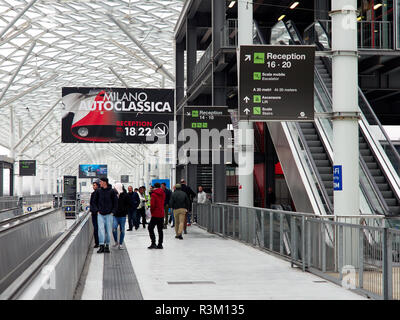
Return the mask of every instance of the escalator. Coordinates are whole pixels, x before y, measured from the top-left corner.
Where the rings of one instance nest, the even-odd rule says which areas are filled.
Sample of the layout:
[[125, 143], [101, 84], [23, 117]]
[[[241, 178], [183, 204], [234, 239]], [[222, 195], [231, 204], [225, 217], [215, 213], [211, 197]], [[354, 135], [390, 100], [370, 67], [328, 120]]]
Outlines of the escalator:
[[[316, 116], [315, 122], [288, 123], [290, 122], [268, 123], [268, 127], [284, 171], [286, 180], [297, 208], [304, 212], [313, 212], [317, 214], [333, 214], [333, 181], [332, 166], [333, 162], [332, 139], [332, 121], [327, 117]], [[360, 90], [360, 110], [362, 115], [359, 124], [360, 169], [360, 212], [366, 214], [377, 214], [389, 216], [400, 215], [400, 180], [398, 175], [389, 159], [394, 159], [400, 162], [400, 158], [386, 153], [376, 136], [377, 129], [379, 133], [379, 140], [383, 139], [386, 144], [393, 145]], [[324, 57], [317, 56], [315, 60], [315, 111], [319, 114], [328, 114], [332, 112], [332, 85], [330, 60]], [[271, 44], [304, 44], [293, 22], [284, 22], [280, 21], [274, 28], [271, 39]], [[325, 38], [315, 42], [318, 49], [323, 50], [323, 45], [330, 42], [328, 36], [318, 29], [318, 35], [322, 34]], [[304, 199], [307, 193], [309, 199]]]

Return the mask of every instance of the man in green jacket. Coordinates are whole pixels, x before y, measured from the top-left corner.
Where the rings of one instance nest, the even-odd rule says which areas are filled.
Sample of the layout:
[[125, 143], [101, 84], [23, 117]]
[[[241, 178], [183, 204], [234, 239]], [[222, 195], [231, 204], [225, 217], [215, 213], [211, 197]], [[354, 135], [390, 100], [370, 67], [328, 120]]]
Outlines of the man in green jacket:
[[185, 220], [185, 216], [190, 206], [190, 202], [188, 197], [186, 193], [182, 191], [180, 183], [175, 185], [175, 190], [172, 194], [171, 198], [169, 202], [169, 207], [173, 209], [173, 211], [175, 222], [175, 230], [176, 234], [175, 238], [183, 240], [182, 234]]

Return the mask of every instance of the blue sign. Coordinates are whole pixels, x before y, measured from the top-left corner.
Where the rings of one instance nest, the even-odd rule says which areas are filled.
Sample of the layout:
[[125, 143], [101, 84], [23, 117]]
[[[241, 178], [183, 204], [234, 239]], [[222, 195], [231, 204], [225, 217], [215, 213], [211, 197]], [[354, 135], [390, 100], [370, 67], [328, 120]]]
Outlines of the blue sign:
[[66, 211], [71, 211], [71, 207], [66, 207]]
[[169, 190], [170, 188], [170, 180], [168, 179], [154, 179], [151, 181], [151, 185], [154, 186], [155, 182], [156, 184], [157, 182], [161, 184], [162, 183], [166, 183], [166, 186]]
[[28, 207], [27, 210], [29, 212], [31, 212], [32, 211], [32, 207]]
[[342, 165], [335, 165], [337, 166], [333, 166], [333, 187], [334, 191], [342, 191], [343, 189], [342, 170]]

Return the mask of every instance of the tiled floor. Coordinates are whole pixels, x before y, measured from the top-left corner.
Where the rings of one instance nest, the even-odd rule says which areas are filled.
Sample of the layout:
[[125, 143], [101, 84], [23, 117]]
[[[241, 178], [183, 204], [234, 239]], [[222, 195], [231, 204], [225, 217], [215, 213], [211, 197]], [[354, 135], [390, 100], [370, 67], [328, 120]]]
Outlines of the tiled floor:
[[309, 273], [305, 273], [298, 269], [290, 267], [290, 263], [256, 249], [232, 240], [224, 239], [218, 236], [210, 234], [195, 226], [190, 226], [183, 240], [174, 239], [175, 234], [171, 228], [164, 230], [164, 250], [150, 250], [146, 248], [150, 243], [147, 229], [141, 227], [138, 231], [126, 232], [125, 243], [144, 299], [193, 299], [197, 300], [204, 299], [299, 299], [363, 299], [365, 298], [329, 282], [325, 282], [320, 278]]

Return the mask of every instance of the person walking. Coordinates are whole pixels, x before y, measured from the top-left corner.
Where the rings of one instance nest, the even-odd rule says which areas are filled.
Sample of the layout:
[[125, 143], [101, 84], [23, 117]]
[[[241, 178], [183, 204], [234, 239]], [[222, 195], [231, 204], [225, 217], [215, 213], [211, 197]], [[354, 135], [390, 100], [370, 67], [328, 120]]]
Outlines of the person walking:
[[137, 208], [137, 226], [139, 226], [140, 222], [139, 220], [141, 216], [142, 220], [143, 228], [146, 228], [146, 219], [147, 201], [148, 201], [145, 196], [145, 189], [143, 186], [139, 188], [139, 192], [138, 194], [140, 202]]
[[189, 207], [190, 203], [189, 199], [186, 193], [182, 189], [180, 184], [175, 184], [175, 190], [172, 194], [171, 198], [169, 202], [169, 207], [173, 209], [174, 218], [175, 222], [175, 230], [176, 236], [174, 237], [183, 241], [182, 233], [184, 229], [185, 217]]
[[161, 183], [161, 187], [162, 189], [165, 193], [164, 211], [164, 229], [167, 229], [168, 221], [169, 202], [172, 192], [167, 187], [165, 182]]
[[94, 199], [94, 195], [99, 187], [99, 183], [96, 181], [94, 181], [92, 186], [94, 191], [91, 193], [90, 202], [90, 207], [92, 222], [94, 230], [94, 234], [95, 244], [94, 248], [98, 248], [99, 246], [98, 226], [97, 219], [98, 221], [97, 215], [97, 211], [95, 211]]
[[137, 215], [137, 209], [139, 205], [140, 201], [140, 199], [137, 193], [133, 191], [133, 187], [129, 185], [128, 190], [128, 195], [130, 202], [130, 207], [128, 213], [128, 225], [129, 227], [127, 231], [132, 231], [133, 227], [134, 225], [136, 230], [139, 228], [139, 223]]
[[[126, 217], [131, 207], [130, 199], [126, 191], [121, 183], [116, 183], [115, 188], [118, 194], [118, 205], [117, 210], [113, 218], [113, 228], [112, 230], [115, 243], [113, 247], [118, 247], [119, 249], [123, 249], [123, 242], [125, 234], [125, 229]], [[118, 240], [118, 225], [120, 229], [119, 243]]]
[[94, 211], [98, 213], [97, 217], [98, 219], [98, 228], [99, 242], [100, 248], [96, 253], [110, 253], [109, 247], [113, 217], [113, 214], [117, 213], [118, 200], [116, 192], [112, 188], [111, 184], [108, 183], [108, 179], [105, 177], [100, 178], [100, 187], [94, 195], [93, 203]]
[[[161, 187], [160, 183], [155, 183], [152, 191], [150, 208], [151, 212], [151, 219], [148, 227], [149, 233], [151, 240], [151, 244], [147, 249], [163, 249], [163, 226], [164, 214], [165, 192]], [[156, 247], [156, 238], [154, 232], [155, 225], [157, 226], [158, 236], [159, 237], [158, 241], [158, 245]]]
[[196, 194], [190, 187], [186, 185], [186, 181], [183, 179], [181, 179], [181, 187], [182, 191], [186, 193], [189, 199], [189, 205], [187, 213], [185, 216], [184, 231], [185, 235], [187, 232], [187, 226], [190, 226], [191, 224], [191, 218], [192, 204], [193, 200], [196, 195]]

